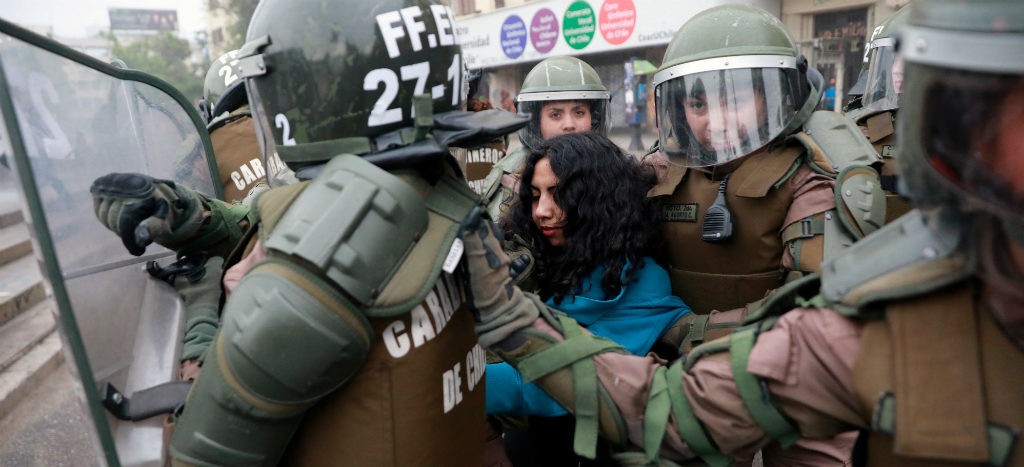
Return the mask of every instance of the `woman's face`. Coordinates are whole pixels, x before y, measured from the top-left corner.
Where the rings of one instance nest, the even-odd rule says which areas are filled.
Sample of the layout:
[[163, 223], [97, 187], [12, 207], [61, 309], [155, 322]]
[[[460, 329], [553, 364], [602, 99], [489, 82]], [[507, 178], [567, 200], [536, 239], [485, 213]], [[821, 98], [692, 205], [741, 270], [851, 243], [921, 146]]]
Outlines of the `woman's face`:
[[685, 97], [684, 106], [686, 120], [697, 142], [707, 150], [723, 151], [736, 147], [749, 138], [749, 134], [757, 132], [759, 126], [766, 122], [764, 96], [752, 88], [731, 95], [727, 102], [709, 102], [704, 92]]
[[563, 134], [589, 131], [591, 127], [591, 114], [589, 104], [583, 101], [552, 101], [546, 103], [541, 107], [540, 128], [542, 139], [548, 139]]
[[532, 218], [535, 224], [551, 245], [557, 247], [565, 246], [566, 240], [564, 229], [567, 223], [566, 215], [555, 200], [555, 195], [559, 181], [558, 177], [553, 172], [549, 159], [546, 157], [539, 160], [536, 164], [531, 182], [532, 204]]

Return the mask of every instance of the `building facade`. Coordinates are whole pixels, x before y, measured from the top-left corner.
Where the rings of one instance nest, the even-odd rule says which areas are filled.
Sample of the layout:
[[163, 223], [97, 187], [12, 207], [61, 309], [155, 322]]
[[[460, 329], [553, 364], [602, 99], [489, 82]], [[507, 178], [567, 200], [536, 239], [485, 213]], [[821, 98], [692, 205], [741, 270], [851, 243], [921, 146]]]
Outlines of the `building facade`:
[[[483, 76], [475, 97], [488, 99], [494, 107], [514, 110], [514, 99], [526, 74], [541, 59], [559, 55], [574, 55], [593, 66], [611, 92], [610, 117], [614, 126], [631, 124], [653, 125], [653, 90], [650, 86], [651, 68], [660, 65], [667, 45], [678, 27], [698, 12], [717, 5], [737, 2], [709, 0], [544, 0], [525, 2], [521, 0], [452, 0], [457, 32], [462, 42], [465, 63], [472, 70], [479, 70]], [[824, 75], [826, 84], [835, 79], [836, 96], [835, 107], [839, 107], [856, 80], [863, 58], [865, 43], [873, 28], [910, 0], [752, 0], [739, 2], [758, 6], [778, 16], [789, 29], [800, 50]]]

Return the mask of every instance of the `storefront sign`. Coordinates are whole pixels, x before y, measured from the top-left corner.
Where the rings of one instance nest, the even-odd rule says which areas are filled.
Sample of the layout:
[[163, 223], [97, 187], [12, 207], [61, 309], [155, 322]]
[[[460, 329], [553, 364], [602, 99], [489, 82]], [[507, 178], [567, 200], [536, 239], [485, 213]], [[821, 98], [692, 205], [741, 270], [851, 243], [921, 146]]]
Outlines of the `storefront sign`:
[[544, 53], [548, 52], [553, 49], [559, 38], [559, 26], [558, 19], [554, 12], [547, 8], [541, 8], [533, 17], [530, 28], [530, 36], [533, 47], [537, 52]]
[[519, 16], [515, 15], [510, 15], [505, 20], [501, 28], [501, 36], [500, 41], [502, 50], [506, 57], [513, 59], [520, 57], [525, 49], [527, 40], [527, 33], [525, 24]]
[[[500, 9], [492, 12], [468, 17], [456, 18], [456, 31], [460, 41], [467, 67], [475, 69], [538, 61], [551, 56], [564, 55], [582, 55], [618, 50], [664, 45], [670, 41], [675, 31], [687, 20], [699, 11], [722, 4], [736, 2], [727, 0], [549, 0], [530, 2], [520, 6]], [[739, 2], [755, 5], [777, 15], [781, 13], [781, 0], [748, 0]]]

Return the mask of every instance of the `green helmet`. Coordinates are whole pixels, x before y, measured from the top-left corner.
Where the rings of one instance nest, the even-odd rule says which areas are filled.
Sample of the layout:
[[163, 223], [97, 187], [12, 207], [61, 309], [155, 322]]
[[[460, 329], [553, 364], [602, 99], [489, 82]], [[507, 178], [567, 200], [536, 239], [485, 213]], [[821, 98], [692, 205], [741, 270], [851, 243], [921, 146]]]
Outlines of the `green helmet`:
[[519, 132], [520, 140], [525, 147], [536, 147], [544, 138], [541, 131], [541, 112], [544, 104], [554, 101], [583, 101], [589, 104], [590, 120], [590, 130], [605, 136], [610, 122], [607, 116], [607, 104], [611, 96], [592, 67], [578, 58], [567, 56], [559, 56], [545, 59], [532, 68], [524, 80], [520, 93], [517, 97], [518, 112], [531, 115], [530, 123]]
[[873, 30], [865, 54], [865, 59], [867, 66], [864, 88], [861, 103], [862, 110], [857, 114], [865, 116], [883, 111], [899, 109], [899, 97], [902, 92], [904, 71], [902, 59], [895, 53], [896, 32], [906, 24], [910, 9], [909, 5], [902, 8]]
[[901, 150], [899, 161], [906, 190], [917, 206], [924, 208], [951, 206], [962, 214], [979, 213], [1000, 219], [1007, 234], [1020, 245], [1024, 246], [1024, 132], [1024, 2], [997, 0], [972, 1], [932, 0], [912, 4], [907, 24], [899, 33], [898, 48], [905, 62], [906, 78], [899, 127]]
[[464, 68], [450, 8], [431, 0], [344, 0], [333, 2], [314, 0], [264, 0], [256, 7], [247, 32], [247, 42], [240, 52], [240, 63], [250, 97], [251, 108], [265, 157], [275, 153], [293, 170], [320, 164], [339, 154], [367, 155], [424, 140], [435, 114], [459, 109], [464, 97]]
[[203, 97], [200, 101], [199, 106], [200, 112], [207, 124], [211, 124], [215, 118], [226, 112], [231, 112], [247, 104], [248, 100], [243, 82], [240, 76], [238, 65], [238, 50], [233, 50], [224, 54], [214, 61], [207, 73], [204, 82]]
[[759, 8], [745, 5], [724, 5], [702, 11], [681, 26], [667, 48], [664, 61], [653, 79], [660, 147], [671, 161], [690, 167], [717, 166], [753, 153], [777, 138], [796, 131], [810, 115], [820, 99], [821, 77], [800, 55], [784, 26], [776, 17]]

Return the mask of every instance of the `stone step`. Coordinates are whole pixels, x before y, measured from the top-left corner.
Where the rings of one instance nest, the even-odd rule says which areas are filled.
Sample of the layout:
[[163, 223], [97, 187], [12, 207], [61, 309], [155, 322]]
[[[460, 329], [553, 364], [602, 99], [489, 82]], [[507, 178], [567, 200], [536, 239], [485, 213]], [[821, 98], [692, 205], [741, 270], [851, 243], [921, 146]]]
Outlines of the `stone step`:
[[61, 352], [62, 346], [58, 333], [51, 331], [47, 336], [18, 359], [9, 367], [0, 373], [0, 419], [4, 418], [16, 408], [21, 401], [33, 391], [45, 377], [49, 375], [64, 360]]
[[4, 325], [0, 327], [0, 373], [16, 363], [19, 358], [26, 354], [56, 329], [56, 324], [51, 301], [47, 300], [39, 303], [24, 312]]
[[25, 256], [31, 255], [32, 250], [32, 246], [27, 227], [24, 223], [20, 223], [11, 226], [0, 228], [0, 266]]
[[29, 308], [43, 300], [46, 294], [41, 274], [34, 256], [28, 255], [0, 266], [0, 325], [5, 324]]
[[19, 193], [13, 189], [0, 190], [0, 228], [16, 225], [24, 222], [24, 218], [20, 209], [21, 203]]

